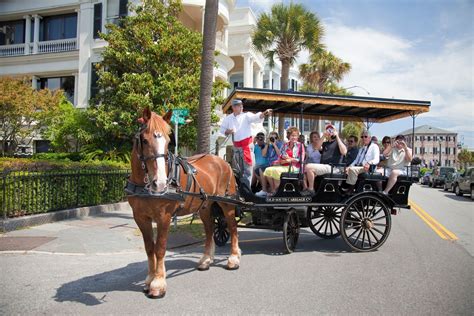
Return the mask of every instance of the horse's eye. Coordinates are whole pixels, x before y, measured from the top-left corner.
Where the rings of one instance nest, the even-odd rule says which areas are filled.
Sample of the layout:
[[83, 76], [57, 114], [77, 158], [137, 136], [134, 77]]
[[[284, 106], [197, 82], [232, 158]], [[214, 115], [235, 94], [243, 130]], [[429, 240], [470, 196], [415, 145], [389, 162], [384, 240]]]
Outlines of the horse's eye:
[[143, 139], [143, 144], [147, 145], [148, 143], [149, 142], [145, 139]]

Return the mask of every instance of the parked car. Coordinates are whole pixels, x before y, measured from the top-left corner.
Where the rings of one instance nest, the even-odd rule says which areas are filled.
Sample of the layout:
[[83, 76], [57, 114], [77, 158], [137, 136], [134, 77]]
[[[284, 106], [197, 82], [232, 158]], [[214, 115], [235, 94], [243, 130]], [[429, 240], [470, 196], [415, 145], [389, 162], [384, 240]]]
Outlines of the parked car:
[[429, 179], [431, 175], [431, 172], [425, 172], [425, 173], [421, 178], [421, 184], [427, 185], [428, 183], [429, 185]]
[[454, 191], [456, 195], [461, 196], [464, 194], [469, 194], [471, 195], [471, 199], [474, 200], [474, 167], [469, 167], [464, 173], [459, 176], [457, 180], [454, 184]]
[[446, 167], [436, 166], [433, 170], [429, 180], [429, 186], [434, 188], [438, 186], [443, 186], [445, 182], [446, 176], [450, 173], [456, 172], [456, 169], [453, 167]]
[[446, 177], [446, 179], [443, 187], [444, 191], [454, 192], [454, 185], [458, 178], [460, 174], [457, 172], [453, 172], [455, 173], [449, 173]]

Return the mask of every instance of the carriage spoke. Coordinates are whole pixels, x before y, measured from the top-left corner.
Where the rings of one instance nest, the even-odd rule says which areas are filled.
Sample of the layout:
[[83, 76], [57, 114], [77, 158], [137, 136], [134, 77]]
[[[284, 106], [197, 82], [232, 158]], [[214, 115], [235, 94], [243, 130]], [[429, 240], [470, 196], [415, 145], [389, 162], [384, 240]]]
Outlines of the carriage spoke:
[[362, 231], [362, 236], [361, 247], [364, 248], [364, 244], [366, 231], [364, 228]]
[[381, 240], [379, 239], [378, 239], [374, 233], [373, 234], [372, 230], [369, 230], [370, 234], [373, 236], [377, 243]]
[[374, 226], [378, 226], [387, 227], [388, 225], [387, 224], [377, 223], [373, 223]]
[[368, 230], [367, 233], [367, 237], [369, 244], [370, 249], [372, 247], [372, 243], [370, 237], [370, 233], [369, 235], [370, 230]]
[[370, 219], [373, 221], [377, 221], [383, 219], [384, 219], [388, 216], [386, 216], [385, 215], [374, 219]]
[[356, 228], [352, 227], [350, 227], [355, 229], [354, 232], [351, 233], [348, 237], [348, 239], [352, 237], [355, 233], [362, 229], [362, 227], [360, 226]]
[[376, 231], [382, 235], [383, 235], [385, 234], [376, 228], [374, 226], [372, 229]]

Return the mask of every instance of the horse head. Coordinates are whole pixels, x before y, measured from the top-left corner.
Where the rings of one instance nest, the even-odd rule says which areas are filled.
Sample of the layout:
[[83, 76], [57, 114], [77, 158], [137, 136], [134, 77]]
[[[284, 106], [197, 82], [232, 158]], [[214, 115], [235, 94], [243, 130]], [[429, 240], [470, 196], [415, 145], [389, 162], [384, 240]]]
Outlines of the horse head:
[[161, 192], [166, 189], [167, 181], [165, 157], [168, 155], [168, 145], [170, 141], [170, 136], [171, 128], [169, 124], [172, 114], [171, 110], [163, 116], [161, 116], [153, 112], [148, 108], [144, 108], [142, 117], [137, 120], [143, 125], [135, 139], [134, 146], [145, 173], [145, 180], [153, 191]]

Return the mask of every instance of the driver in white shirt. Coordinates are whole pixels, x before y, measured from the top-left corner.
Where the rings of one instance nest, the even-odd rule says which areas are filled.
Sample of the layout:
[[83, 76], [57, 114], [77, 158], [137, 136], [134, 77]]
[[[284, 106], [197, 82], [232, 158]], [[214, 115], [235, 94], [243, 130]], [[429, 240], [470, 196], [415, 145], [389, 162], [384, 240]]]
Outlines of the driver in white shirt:
[[271, 115], [272, 110], [268, 109], [263, 112], [253, 113], [247, 112], [243, 112], [243, 105], [242, 101], [238, 99], [234, 99], [231, 103], [233, 113], [226, 116], [221, 125], [220, 132], [226, 136], [231, 135], [234, 147], [233, 150], [233, 167], [241, 172], [241, 177], [247, 184], [250, 190], [253, 168], [253, 161], [252, 157], [253, 149], [253, 138], [251, 134], [251, 123], [262, 123], [265, 116]]

